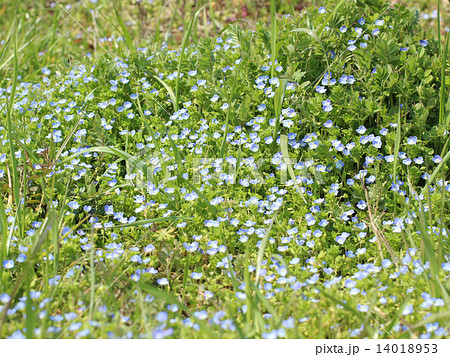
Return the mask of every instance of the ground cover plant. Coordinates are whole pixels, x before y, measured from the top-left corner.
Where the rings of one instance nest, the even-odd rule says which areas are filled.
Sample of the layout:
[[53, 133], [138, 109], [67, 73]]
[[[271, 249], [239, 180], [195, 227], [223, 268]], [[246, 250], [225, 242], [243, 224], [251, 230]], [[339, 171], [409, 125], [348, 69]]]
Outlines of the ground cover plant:
[[419, 10], [379, 1], [329, 1], [289, 15], [277, 16], [275, 0], [270, 4], [270, 25], [261, 20], [250, 32], [239, 22], [228, 23], [217, 36], [195, 34], [205, 7], [198, 7], [184, 23], [181, 46], [172, 48], [161, 38], [136, 45], [122, 19], [119, 23], [122, 51], [114, 51], [115, 45], [66, 65], [44, 67], [30, 82], [20, 56], [23, 47], [20, 20], [13, 23], [1, 48], [0, 59], [11, 68], [11, 81], [0, 88], [1, 146], [0, 165], [1, 205], [0, 337], [55, 338], [116, 338], [121, 337], [170, 338], [436, 338], [449, 336], [450, 299], [448, 234], [450, 185], [448, 181], [450, 101], [449, 93], [448, 32], [424, 29]]

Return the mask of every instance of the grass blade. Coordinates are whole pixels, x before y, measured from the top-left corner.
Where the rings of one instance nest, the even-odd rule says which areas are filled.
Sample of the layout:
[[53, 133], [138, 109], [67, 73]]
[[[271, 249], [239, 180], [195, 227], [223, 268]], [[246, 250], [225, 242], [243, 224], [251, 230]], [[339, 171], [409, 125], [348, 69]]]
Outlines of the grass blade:
[[274, 101], [275, 121], [276, 119], [273, 135], [273, 141], [275, 141], [275, 143], [278, 136], [278, 135], [280, 123], [281, 111], [285, 93], [285, 90], [287, 85], [287, 81], [286, 79], [282, 79], [281, 81], [281, 85], [276, 89], [274, 97]]
[[270, 6], [271, 20], [271, 77], [274, 78], [275, 76], [275, 64], [277, 53], [277, 47], [276, 49], [277, 41], [277, 32], [276, 11], [276, 4], [275, 0], [271, 0]]
[[187, 30], [184, 35], [184, 38], [182, 44], [181, 52], [178, 58], [178, 66], [177, 70], [176, 87], [175, 96], [176, 100], [175, 103], [175, 111], [179, 110], [178, 100], [179, 102], [179, 95], [180, 77], [182, 62], [184, 57], [184, 53], [188, 43], [192, 31], [193, 25], [201, 11], [206, 5], [203, 5], [200, 9], [196, 11], [190, 22]]
[[206, 332], [209, 338], [217, 338], [216, 334], [208, 327], [204, 321], [199, 319], [195, 317], [190, 310], [173, 295], [148, 284], [139, 283], [140, 288], [156, 297], [160, 298], [171, 304], [179, 307], [179, 309], [183, 311], [197, 322], [201, 328], [202, 331]]
[[273, 219], [272, 221], [267, 229], [266, 233], [261, 242], [261, 244], [258, 251], [256, 269], [256, 284], [258, 284], [259, 278], [260, 276], [261, 266], [263, 258], [266, 245], [269, 238], [270, 233], [273, 226]]
[[283, 157], [289, 173], [294, 183], [294, 185], [296, 189], [302, 198], [306, 204], [306, 200], [303, 195], [298, 184], [297, 179], [293, 170], [291, 163], [289, 162], [288, 143], [288, 139], [286, 135], [281, 135], [280, 140], [280, 144]]
[[129, 32], [120, 15], [116, 7], [117, 6], [114, 6], [114, 10], [116, 15], [117, 20], [120, 26], [122, 35], [124, 37], [126, 45], [127, 45], [128, 49], [132, 49], [133, 47], [133, 42]]
[[[187, 220], [191, 220], [193, 218], [188, 217], [174, 216], [169, 216], [165, 217], [161, 217], [143, 220], [136, 221], [132, 223], [128, 223], [124, 224], [116, 225], [109, 227], [109, 229], [117, 228], [138, 227], [148, 224], [157, 223], [155, 222], [174, 221], [183, 219]], [[96, 228], [92, 228], [90, 229], [94, 229]]]
[[401, 107], [399, 104], [399, 110], [397, 120], [396, 134], [395, 138], [394, 155], [393, 172], [392, 183], [396, 183], [397, 179], [397, 175], [398, 157], [401, 139]]

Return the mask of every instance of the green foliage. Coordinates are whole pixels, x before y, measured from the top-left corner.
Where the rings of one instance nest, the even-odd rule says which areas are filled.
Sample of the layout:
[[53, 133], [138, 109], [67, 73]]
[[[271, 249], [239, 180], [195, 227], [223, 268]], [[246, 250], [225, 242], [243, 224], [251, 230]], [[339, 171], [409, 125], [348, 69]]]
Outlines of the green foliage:
[[[2, 151], [0, 166], [1, 290], [11, 299], [1, 298], [0, 337], [23, 334], [27, 337], [118, 337], [233, 338], [286, 337], [290, 338], [417, 337], [438, 326], [448, 331], [449, 283], [448, 270], [449, 194], [448, 185], [450, 97], [448, 91], [448, 34], [442, 43], [421, 26], [418, 12], [399, 5], [388, 11], [385, 1], [328, 1], [325, 12], [316, 7], [281, 17], [285, 3], [271, 1], [264, 18], [253, 28], [238, 20], [223, 27], [214, 15], [212, 2], [202, 2], [186, 17], [152, 8], [159, 27], [150, 39], [139, 43], [135, 26], [129, 25], [127, 8], [115, 11], [115, 20], [103, 23], [94, 4], [85, 9], [97, 26], [112, 27], [124, 37], [121, 41], [102, 41], [110, 53], [101, 55], [98, 47], [91, 58], [75, 57], [73, 66], [53, 63], [74, 45], [59, 42], [55, 23], [64, 9], [56, 9], [51, 33], [35, 38], [24, 27], [25, 13], [19, 14], [0, 49], [0, 71], [9, 71], [0, 94]], [[158, 42], [163, 32], [169, 34], [183, 24], [180, 48]], [[40, 39], [51, 48], [44, 59], [34, 58], [26, 48]], [[221, 28], [220, 36], [211, 39], [207, 33]], [[74, 325], [73, 313], [81, 315]], [[37, 85], [26, 82], [35, 77]]]

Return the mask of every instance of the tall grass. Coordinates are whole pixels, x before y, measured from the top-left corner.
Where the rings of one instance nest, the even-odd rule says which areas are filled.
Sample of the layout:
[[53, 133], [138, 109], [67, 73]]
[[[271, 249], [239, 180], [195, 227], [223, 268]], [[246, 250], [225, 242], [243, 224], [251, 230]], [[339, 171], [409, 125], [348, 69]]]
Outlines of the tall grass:
[[292, 180], [295, 188], [300, 195], [305, 204], [307, 202], [298, 184], [297, 178], [292, 167], [292, 163], [290, 162], [290, 158], [288, 150], [288, 139], [286, 135], [281, 135], [280, 140], [280, 146], [283, 157], [284, 162], [287, 167], [287, 169]]
[[276, 10], [276, 0], [271, 0], [270, 3], [271, 26], [271, 77], [274, 78], [275, 76], [276, 59], [277, 53], [277, 31]]
[[[448, 221], [448, 216], [444, 206], [447, 193], [444, 186], [445, 178], [448, 177], [448, 162], [450, 159], [450, 151], [448, 148], [449, 137], [448, 136], [441, 153], [443, 157], [441, 161], [428, 177], [424, 186], [421, 190], [420, 195], [412, 185], [408, 177], [408, 184], [411, 196], [416, 197], [407, 205], [403, 199], [403, 208], [405, 212], [411, 213], [409, 215], [418, 231], [421, 245], [423, 249], [422, 259], [430, 264], [430, 274], [425, 276], [433, 294], [442, 298], [448, 307], [449, 311], [435, 315], [432, 315], [421, 323], [415, 325], [414, 327], [419, 327], [426, 323], [435, 321], [450, 314], [450, 286], [442, 281], [440, 277], [441, 264], [443, 260], [444, 255], [449, 253], [447, 245], [443, 244], [443, 238], [444, 228], [448, 231], [446, 224]], [[445, 120], [446, 100], [447, 93], [446, 86], [446, 73], [445, 73], [448, 55], [449, 34], [446, 35], [443, 46], [441, 45], [440, 26], [439, 29], [439, 50], [441, 53], [441, 83], [439, 93], [439, 125], [443, 125], [448, 135], [448, 124]], [[431, 184], [435, 184], [435, 194], [439, 193], [436, 181], [438, 178], [442, 178], [441, 196], [440, 200], [431, 201]], [[439, 222], [440, 231], [437, 243], [434, 233], [429, 231], [429, 227], [432, 227], [434, 222]], [[424, 206], [420, 198], [423, 194], [428, 204], [428, 208], [429, 216], [427, 217]], [[396, 135], [395, 150], [396, 158], [398, 155], [399, 135]], [[397, 124], [397, 134], [399, 133], [400, 119]], [[432, 212], [438, 212], [437, 216], [433, 216]], [[394, 160], [394, 179], [396, 174]], [[438, 25], [440, 21], [440, 13], [438, 16]]]
[[[19, 222], [21, 221], [21, 208], [20, 183], [18, 173], [18, 163], [15, 154], [15, 149], [14, 142], [12, 138], [13, 128], [13, 105], [15, 100], [15, 96], [17, 84], [18, 70], [18, 57], [17, 26], [17, 21], [13, 22], [12, 42], [13, 40], [14, 58], [13, 62], [14, 64], [13, 76], [11, 86], [11, 91], [9, 95], [9, 100], [7, 106], [7, 113], [6, 117], [9, 147], [10, 149], [10, 156], [12, 168], [11, 172], [12, 180], [10, 187], [13, 191], [14, 198], [16, 209], [17, 209]], [[20, 228], [20, 234], [22, 234], [22, 228]]]
[[204, 5], [197, 10], [192, 18], [186, 31], [184, 35], [180, 54], [178, 58], [178, 63], [175, 94], [176, 101], [175, 106], [175, 110], [178, 111], [179, 109], [179, 96], [180, 78], [181, 69], [184, 57], [186, 47], [187, 47], [193, 28], [193, 26], [202, 10], [206, 5]]

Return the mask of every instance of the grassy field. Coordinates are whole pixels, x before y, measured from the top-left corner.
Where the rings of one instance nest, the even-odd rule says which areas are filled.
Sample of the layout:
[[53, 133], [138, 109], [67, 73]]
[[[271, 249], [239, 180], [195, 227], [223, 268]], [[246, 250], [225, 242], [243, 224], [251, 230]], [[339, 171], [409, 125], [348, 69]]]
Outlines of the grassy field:
[[0, 189], [0, 338], [447, 338], [450, 332], [449, 171], [450, 80], [448, 2], [323, 1], [158, 1], [113, 2], [84, 0], [76, 2], [3, 2], [0, 6], [2, 37], [0, 41]]

